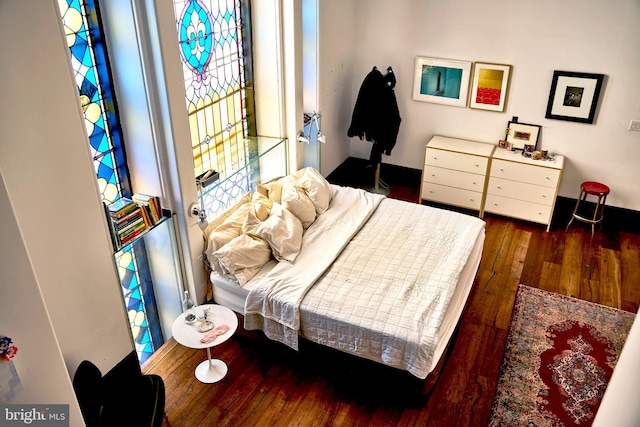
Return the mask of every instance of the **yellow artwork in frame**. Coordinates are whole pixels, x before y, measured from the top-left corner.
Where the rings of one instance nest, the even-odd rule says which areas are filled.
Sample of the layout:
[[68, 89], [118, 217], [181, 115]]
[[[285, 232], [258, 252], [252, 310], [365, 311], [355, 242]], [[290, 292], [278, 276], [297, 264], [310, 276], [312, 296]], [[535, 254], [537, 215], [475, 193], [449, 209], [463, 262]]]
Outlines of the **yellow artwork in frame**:
[[469, 106], [470, 108], [501, 112], [505, 110], [511, 72], [511, 65], [475, 62], [473, 70]]

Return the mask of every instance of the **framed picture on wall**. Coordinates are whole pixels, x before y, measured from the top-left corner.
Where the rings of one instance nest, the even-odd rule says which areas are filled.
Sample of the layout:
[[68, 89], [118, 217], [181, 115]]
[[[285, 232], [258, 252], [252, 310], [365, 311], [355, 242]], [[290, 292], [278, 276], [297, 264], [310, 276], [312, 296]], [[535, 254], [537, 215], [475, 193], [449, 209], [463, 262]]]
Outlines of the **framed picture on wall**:
[[505, 108], [510, 79], [511, 65], [498, 64], [475, 62], [473, 68], [471, 89], [470, 92], [469, 108], [480, 109], [492, 111], [503, 112]]
[[413, 100], [434, 103], [466, 108], [467, 104], [469, 83], [472, 62], [424, 57], [416, 57], [415, 64], [413, 94]]
[[532, 145], [534, 151], [536, 148], [538, 143], [541, 126], [539, 125], [526, 124], [517, 122], [509, 121], [508, 126], [506, 130], [505, 141], [512, 146], [513, 150], [520, 150], [524, 151], [526, 145]]
[[554, 71], [545, 118], [578, 122], [592, 124], [594, 120], [598, 101], [604, 78], [604, 74], [598, 74], [558, 71]]

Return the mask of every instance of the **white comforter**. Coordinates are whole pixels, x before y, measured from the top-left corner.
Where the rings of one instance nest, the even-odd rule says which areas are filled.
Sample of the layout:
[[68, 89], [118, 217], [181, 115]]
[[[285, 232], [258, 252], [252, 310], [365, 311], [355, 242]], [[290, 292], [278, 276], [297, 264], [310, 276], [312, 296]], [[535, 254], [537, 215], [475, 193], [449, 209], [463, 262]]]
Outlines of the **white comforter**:
[[300, 328], [300, 318], [299, 305], [308, 290], [331, 264], [352, 238], [368, 220], [384, 197], [379, 195], [346, 187], [333, 186], [333, 198], [329, 209], [317, 218], [313, 225], [306, 230], [302, 242], [302, 250], [294, 263], [280, 262], [250, 291], [245, 304], [245, 329], [262, 329], [269, 338], [280, 341], [295, 349], [298, 349], [298, 332]]
[[[439, 337], [438, 331], [461, 272], [484, 224], [481, 219], [452, 212], [390, 199], [381, 200], [381, 196], [357, 190], [335, 187], [336, 193], [330, 209], [318, 218], [305, 234], [302, 251], [294, 264], [280, 263], [250, 291], [245, 308], [245, 328], [262, 329], [267, 336], [297, 349], [299, 332], [313, 341], [406, 370], [423, 379], [428, 374]], [[336, 224], [331, 214], [338, 214], [339, 219], [354, 230], [349, 233]], [[364, 202], [356, 204], [351, 198], [355, 195]]]

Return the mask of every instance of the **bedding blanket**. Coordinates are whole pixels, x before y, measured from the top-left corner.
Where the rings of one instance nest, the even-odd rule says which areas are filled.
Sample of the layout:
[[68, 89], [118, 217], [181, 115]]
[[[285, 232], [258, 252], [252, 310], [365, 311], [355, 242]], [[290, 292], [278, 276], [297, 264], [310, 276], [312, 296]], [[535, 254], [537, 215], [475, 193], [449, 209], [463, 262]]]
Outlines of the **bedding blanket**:
[[[439, 330], [462, 271], [485, 224], [481, 219], [458, 213], [392, 199], [348, 188], [336, 187], [336, 196], [330, 208], [308, 229], [303, 241], [302, 251], [294, 264], [280, 263], [252, 289], [246, 303], [245, 325], [247, 329], [261, 329], [271, 338], [297, 349], [298, 333], [315, 342], [408, 371], [420, 378], [425, 378], [432, 368], [433, 355], [439, 339]], [[347, 217], [354, 215], [363, 219], [361, 227], [342, 236], [343, 230], [334, 229], [333, 220], [329, 215], [333, 210]], [[342, 204], [352, 196], [351, 192], [364, 200], [373, 199], [362, 213], [354, 201]]]
[[367, 192], [363, 190], [337, 186], [333, 186], [333, 196], [330, 208], [316, 219], [312, 226], [307, 229], [302, 240], [302, 250], [294, 263], [280, 262], [249, 292], [245, 305], [245, 318], [244, 325], [246, 329], [262, 329], [269, 338], [282, 342], [297, 350], [300, 325], [299, 305], [308, 290], [331, 264], [352, 238], [362, 227], [377, 208], [384, 196]]
[[[484, 221], [479, 218], [445, 210], [386, 198], [362, 229], [358, 232], [335, 261], [308, 292], [299, 308], [302, 314], [301, 335], [314, 342], [407, 371], [424, 380], [434, 366], [434, 355], [440, 340], [449, 339], [449, 335], [441, 336], [443, 322], [463, 270], [478, 239], [484, 236]], [[457, 324], [459, 319], [453, 315], [446, 320]], [[465, 295], [455, 303], [465, 305]], [[463, 307], [457, 306], [453, 309], [462, 312]]]

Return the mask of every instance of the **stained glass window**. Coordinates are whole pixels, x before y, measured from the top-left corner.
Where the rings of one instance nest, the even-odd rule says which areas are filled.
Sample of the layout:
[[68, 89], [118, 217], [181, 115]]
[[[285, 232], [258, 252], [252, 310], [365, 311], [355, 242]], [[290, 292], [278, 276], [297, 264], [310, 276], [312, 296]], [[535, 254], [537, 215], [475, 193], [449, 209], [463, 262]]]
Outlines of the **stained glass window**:
[[[248, 11], [240, 0], [174, 0], [177, 36], [182, 61], [185, 90], [185, 99], [189, 120], [195, 177], [209, 170], [219, 171], [221, 181], [232, 176], [247, 163], [248, 149], [246, 138], [251, 132], [255, 118], [247, 112], [252, 110], [253, 99], [247, 95], [247, 70], [250, 66], [250, 39], [247, 35]], [[214, 201], [210, 195], [204, 205], [208, 208]], [[240, 178], [241, 186], [246, 186], [247, 180]], [[233, 185], [230, 191], [239, 191]]]
[[[107, 204], [123, 197], [131, 196], [129, 180], [126, 170], [126, 160], [120, 134], [102, 30], [100, 24], [98, 6], [95, 0], [58, 0], [67, 41], [71, 54], [71, 60], [85, 121], [94, 166], [103, 200]], [[133, 338], [140, 362], [144, 362], [163, 342], [159, 328], [143, 242], [140, 240], [135, 243], [120, 249], [115, 256]]]

